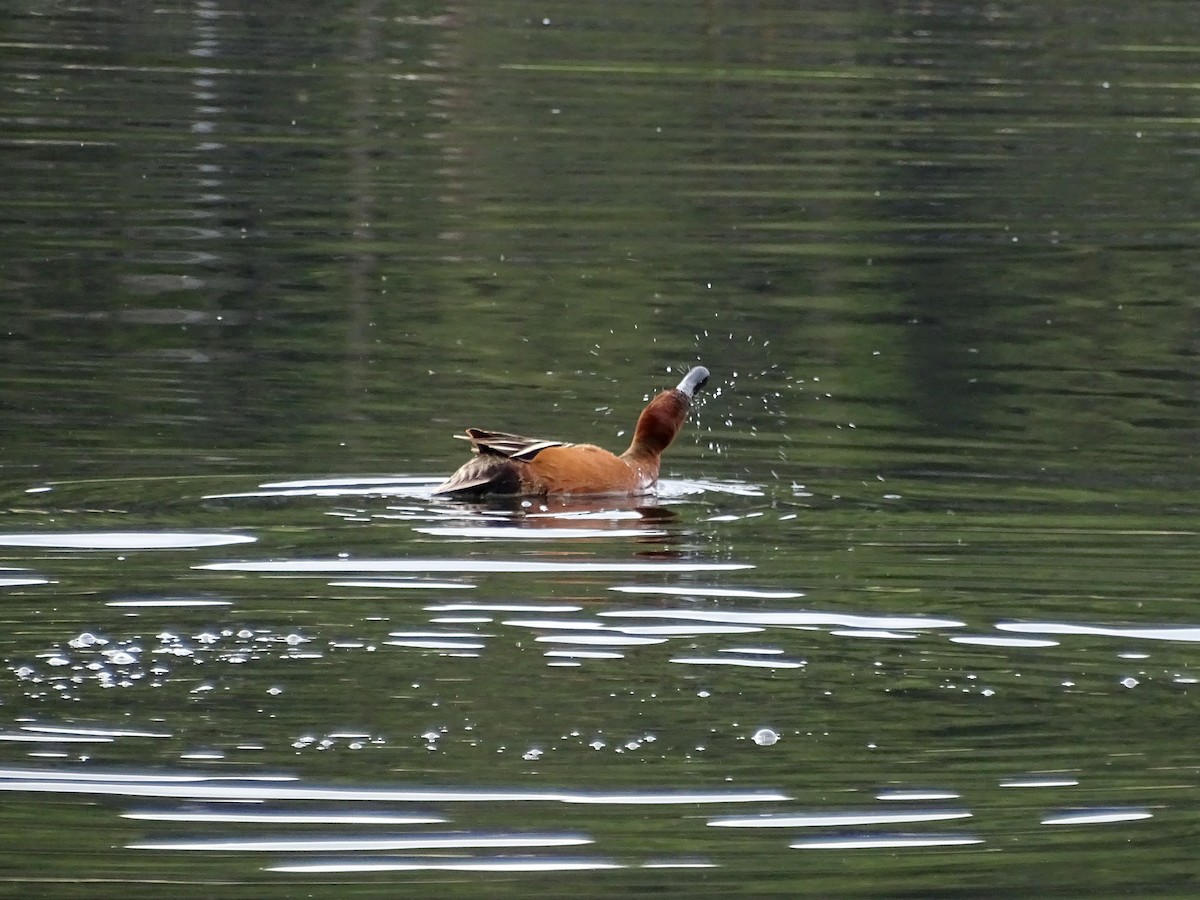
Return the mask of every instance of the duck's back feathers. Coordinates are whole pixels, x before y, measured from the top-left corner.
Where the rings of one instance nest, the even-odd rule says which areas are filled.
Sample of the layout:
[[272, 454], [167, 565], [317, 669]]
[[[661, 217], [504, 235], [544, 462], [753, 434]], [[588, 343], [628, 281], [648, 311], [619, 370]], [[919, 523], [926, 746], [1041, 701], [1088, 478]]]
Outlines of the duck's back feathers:
[[565, 442], [560, 441], [529, 438], [509, 433], [472, 428], [467, 428], [465, 435], [455, 435], [458, 439], [469, 440], [475, 453], [525, 460], [532, 460], [540, 451], [550, 447], [566, 446]]
[[624, 460], [597, 446], [528, 438], [507, 433], [470, 428], [465, 435], [456, 436], [470, 441], [475, 455], [445, 482], [431, 492], [436, 496], [471, 498], [487, 495], [603, 494], [641, 494], [652, 488], [657, 465], [649, 472], [646, 467]]
[[434, 496], [470, 497], [488, 494], [520, 494], [530, 492], [531, 484], [528, 463], [542, 451], [549, 448], [567, 446], [561, 441], [533, 439], [509, 433], [472, 428], [468, 428], [465, 434], [454, 436], [471, 443], [475, 456], [433, 491]]

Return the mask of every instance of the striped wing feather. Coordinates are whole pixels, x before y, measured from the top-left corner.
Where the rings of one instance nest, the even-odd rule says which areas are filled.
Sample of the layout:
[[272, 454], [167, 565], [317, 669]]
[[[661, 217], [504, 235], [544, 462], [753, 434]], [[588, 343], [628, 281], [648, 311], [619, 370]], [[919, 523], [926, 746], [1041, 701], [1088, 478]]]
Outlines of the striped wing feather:
[[565, 442], [559, 441], [529, 438], [509, 433], [469, 428], [465, 435], [455, 435], [459, 438], [470, 441], [475, 452], [482, 454], [491, 454], [503, 457], [527, 461], [532, 459], [541, 451], [550, 447], [569, 446]]

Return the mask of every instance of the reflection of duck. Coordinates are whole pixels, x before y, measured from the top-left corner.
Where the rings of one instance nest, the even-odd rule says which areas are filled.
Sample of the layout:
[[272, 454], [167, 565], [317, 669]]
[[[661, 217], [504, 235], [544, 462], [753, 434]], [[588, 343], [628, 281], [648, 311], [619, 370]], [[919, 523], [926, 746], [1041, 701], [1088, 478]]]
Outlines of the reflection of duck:
[[432, 493], [454, 498], [474, 498], [489, 494], [536, 495], [587, 494], [640, 495], [652, 492], [658, 480], [661, 453], [672, 443], [686, 418], [695, 392], [708, 381], [709, 371], [699, 366], [692, 368], [676, 388], [661, 392], [650, 401], [639, 417], [630, 447], [619, 457], [595, 445], [536, 439], [472, 428], [459, 438], [470, 440], [475, 456]]

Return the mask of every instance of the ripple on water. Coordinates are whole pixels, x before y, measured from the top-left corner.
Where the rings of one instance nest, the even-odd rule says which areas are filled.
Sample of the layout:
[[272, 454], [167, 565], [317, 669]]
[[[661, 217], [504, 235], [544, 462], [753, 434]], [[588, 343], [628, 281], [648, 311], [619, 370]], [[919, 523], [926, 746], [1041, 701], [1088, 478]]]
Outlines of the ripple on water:
[[1049, 788], [1072, 787], [1079, 785], [1079, 779], [1064, 777], [1029, 777], [1009, 779], [1000, 782], [999, 787], [1004, 788], [1027, 789], [1044, 789]]
[[451, 834], [411, 834], [347, 838], [343, 837], [302, 837], [286, 839], [250, 838], [148, 841], [126, 845], [127, 849], [212, 852], [267, 852], [271, 853], [360, 852], [497, 848], [540, 848], [584, 845], [594, 843], [590, 837], [578, 835], [494, 833], [455, 833]]
[[737, 828], [802, 828], [905, 824], [972, 818], [972, 813], [966, 810], [889, 810], [846, 811], [796, 814], [778, 813], [747, 816], [726, 817], [710, 820], [707, 824], [712, 827]]
[[456, 590], [465, 590], [474, 589], [476, 585], [466, 581], [458, 582], [416, 580], [363, 579], [359, 580], [333, 581], [328, 583], [332, 587], [375, 588], [386, 589]]
[[121, 813], [121, 817], [130, 820], [192, 823], [202, 824], [211, 823], [261, 824], [280, 825], [339, 825], [372, 826], [442, 824], [449, 820], [444, 816], [428, 814], [345, 813], [333, 810], [325, 811], [291, 812], [280, 810], [235, 811], [223, 809], [192, 809], [176, 810], [158, 809], [154, 810], [135, 810]]
[[105, 601], [105, 606], [116, 608], [180, 608], [227, 607], [233, 605], [232, 601], [224, 600], [200, 598], [154, 598], [150, 599]]
[[384, 644], [390, 646], [456, 651], [473, 651], [483, 649], [486, 645], [483, 639], [494, 635], [469, 632], [392, 632]]
[[201, 570], [270, 574], [275, 573], [292, 574], [354, 572], [460, 572], [483, 573], [575, 573], [732, 571], [751, 568], [749, 564], [670, 561], [642, 562], [555, 562], [523, 560], [451, 559], [387, 559], [361, 560], [341, 558], [325, 559], [271, 560], [207, 563], [192, 567]]
[[780, 658], [762, 659], [739, 658], [733, 657], [715, 657], [695, 656], [693, 657], [672, 657], [669, 661], [675, 664], [706, 666], [722, 666], [765, 669], [800, 669], [806, 666], [807, 662]]
[[585, 633], [554, 635], [542, 635], [535, 638], [536, 642], [545, 643], [570, 644], [580, 646], [624, 647], [646, 646], [665, 643], [668, 639], [608, 634], [599, 634], [592, 632]]
[[425, 611], [440, 612], [525, 612], [556, 613], [577, 612], [583, 610], [582, 606], [547, 603], [543, 604], [478, 603], [452, 603], [424, 606]]
[[121, 550], [125, 551], [177, 549], [197, 549], [257, 542], [257, 537], [235, 534], [168, 532], [97, 531], [93, 532], [0, 534], [0, 546], [5, 546], [54, 549], [99, 550]]
[[911, 802], [927, 800], [951, 800], [958, 799], [960, 795], [956, 792], [940, 790], [887, 790], [876, 793], [876, 799], [880, 801], [893, 802]]
[[627, 866], [607, 860], [586, 860], [574, 858], [544, 858], [532, 859], [501, 857], [489, 859], [447, 860], [439, 856], [426, 859], [415, 858], [402, 860], [388, 859], [373, 861], [360, 859], [306, 863], [280, 864], [266, 867], [266, 871], [306, 874], [339, 874], [420, 871], [483, 872], [562, 872], [623, 869]]
[[146, 773], [134, 774], [51, 769], [8, 769], [0, 769], [0, 792], [10, 792], [168, 798], [189, 801], [339, 802], [412, 803], [553, 803], [569, 805], [630, 806], [678, 806], [686, 808], [699, 804], [738, 804], [788, 801], [787, 795], [771, 790], [619, 791], [543, 790], [438, 787], [344, 788], [302, 784], [290, 776], [225, 775], [216, 776], [196, 773]]
[[49, 579], [32, 575], [3, 574], [6, 573], [22, 572], [26, 570], [19, 569], [0, 567], [0, 587], [18, 587], [44, 585], [55, 583]]
[[861, 615], [805, 610], [788, 611], [675, 609], [671, 610], [617, 610], [600, 612], [600, 617], [673, 618], [706, 622], [724, 622], [748, 625], [779, 626], [839, 626], [849, 628], [888, 632], [910, 629], [920, 630], [964, 627], [965, 623], [958, 620], [916, 616], [887, 616]]
[[867, 849], [887, 850], [963, 846], [981, 844], [985, 841], [980, 837], [953, 835], [932, 835], [883, 834], [848, 837], [837, 837], [802, 840], [788, 845], [794, 849], [858, 850]]
[[1128, 627], [1114, 627], [1061, 623], [1002, 623], [995, 625], [998, 630], [1021, 633], [1066, 635], [1091, 635], [1135, 639], [1191, 643], [1200, 642], [1200, 626]]
[[1124, 808], [1103, 807], [1091, 809], [1074, 809], [1046, 816], [1040, 822], [1044, 825], [1086, 825], [1109, 824], [1138, 821], [1153, 818], [1153, 813], [1143, 808]]
[[204, 495], [203, 500], [265, 499], [295, 497], [320, 497], [327, 498], [350, 497], [386, 497], [399, 496], [425, 499], [440, 480], [429, 476], [380, 477], [303, 479], [291, 481], [270, 482], [261, 484], [258, 490], [238, 492], [227, 492]]
[[534, 529], [522, 527], [487, 526], [435, 527], [415, 527], [414, 532], [435, 536], [460, 538], [472, 541], [585, 539], [606, 538], [631, 538], [660, 537], [666, 535], [666, 531], [655, 529], [583, 528], [557, 527], [545, 527]]
[[1042, 648], [1058, 646], [1060, 642], [1052, 640], [985, 635], [955, 635], [948, 638], [951, 642], [961, 644], [1015, 649], [1024, 648]]
[[705, 587], [687, 586], [653, 586], [627, 585], [625, 586], [611, 586], [607, 590], [630, 594], [644, 594], [692, 597], [740, 598], [759, 599], [795, 599], [805, 596], [803, 592], [793, 591], [743, 589], [709, 586]]

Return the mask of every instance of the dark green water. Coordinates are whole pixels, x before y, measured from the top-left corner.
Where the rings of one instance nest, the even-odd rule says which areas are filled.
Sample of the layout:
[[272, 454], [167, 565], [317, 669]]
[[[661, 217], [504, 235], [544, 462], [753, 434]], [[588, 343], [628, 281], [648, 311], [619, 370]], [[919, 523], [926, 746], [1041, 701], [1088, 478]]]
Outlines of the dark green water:
[[[1193, 897], [1200, 786], [1195, 720], [1200, 637], [1197, 192], [1199, 7], [1191, 3], [469, 4], [212, 3], [17, 4], [0, 29], [0, 336], [0, 594], [0, 894], [7, 896], [534, 896]], [[622, 447], [645, 399], [698, 361], [714, 373], [707, 395], [668, 457], [656, 502], [462, 506], [431, 500], [428, 489], [464, 458], [452, 435], [468, 424]]]

